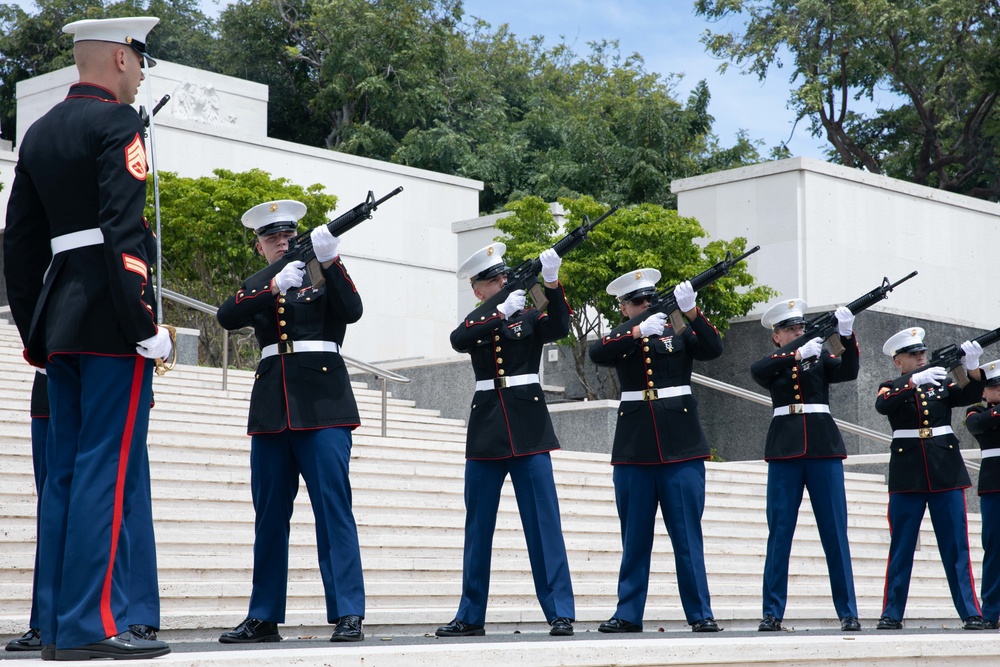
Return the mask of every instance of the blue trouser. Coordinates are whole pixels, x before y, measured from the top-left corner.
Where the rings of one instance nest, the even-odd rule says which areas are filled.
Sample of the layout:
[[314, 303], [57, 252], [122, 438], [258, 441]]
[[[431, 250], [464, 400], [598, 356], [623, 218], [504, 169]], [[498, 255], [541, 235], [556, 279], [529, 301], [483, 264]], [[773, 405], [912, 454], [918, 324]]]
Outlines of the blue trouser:
[[769, 531], [763, 581], [762, 613], [780, 620], [784, 618], [791, 548], [804, 489], [808, 489], [813, 513], [816, 519], [822, 546], [825, 552], [834, 606], [839, 619], [858, 616], [849, 543], [847, 533], [847, 509], [842, 459], [836, 458], [798, 458], [769, 461], [768, 469], [766, 513]]
[[138, 356], [64, 355], [56, 355], [47, 363], [50, 424], [45, 450], [46, 474], [41, 496], [37, 591], [38, 621], [43, 643], [55, 645], [57, 649], [78, 647], [127, 631], [129, 622], [131, 546], [134, 538], [125, 517], [138, 511], [135, 505], [143, 493], [140, 469], [143, 465], [151, 395], [152, 362]]
[[548, 623], [557, 618], [575, 619], [574, 598], [550, 456], [547, 452], [532, 455], [496, 460], [467, 460], [465, 474], [465, 495], [466, 513], [462, 595], [456, 618], [472, 625], [484, 625], [489, 589], [492, 547], [502, 486], [509, 471], [514, 489], [526, 541], [536, 594]]
[[980, 495], [980, 501], [982, 524], [982, 545], [985, 551], [982, 572], [981, 591], [982, 611], [984, 619], [994, 622], [1000, 621], [1000, 528], [997, 524], [1000, 520], [1000, 492], [989, 492]]
[[279, 433], [253, 435], [251, 442], [251, 489], [256, 516], [255, 525], [253, 586], [248, 615], [253, 618], [278, 623], [284, 623], [286, 607], [290, 521], [299, 487], [299, 475], [305, 480], [315, 519], [319, 566], [326, 597], [327, 621], [331, 623], [346, 615], [365, 616], [365, 597], [362, 565], [356, 523], [353, 515], [349, 468], [352, 439], [350, 428], [335, 427], [306, 430], [285, 430]]
[[618, 606], [614, 617], [641, 625], [647, 596], [657, 506], [659, 506], [673, 547], [679, 593], [687, 622], [691, 624], [713, 616], [704, 558], [704, 550], [701, 523], [705, 500], [705, 467], [703, 459], [659, 465], [615, 465], [613, 475], [617, 507], [621, 525], [623, 552], [618, 585]]
[[891, 534], [882, 615], [897, 620], [902, 620], [906, 605], [915, 549], [925, 508], [929, 508], [938, 547], [955, 607], [962, 619], [982, 615], [976, 596], [971, 564], [964, 490], [956, 489], [947, 491], [928, 493], [889, 493], [888, 517]]
[[[141, 624], [160, 629], [160, 605], [154, 535], [151, 508], [148, 451], [144, 446], [132, 450], [131, 456], [141, 459], [137, 471], [141, 493], [136, 494], [135, 501], [125, 517], [125, 523], [129, 534], [131, 556], [128, 621], [130, 625]], [[41, 417], [31, 419], [32, 452], [36, 491], [38, 497], [37, 534], [41, 534], [41, 496], [46, 476], [45, 451], [49, 418]], [[36, 548], [29, 627], [38, 628], [39, 621], [37, 605], [38, 571], [38, 549]]]
[[[41, 499], [44, 482], [46, 477], [45, 450], [47, 439], [47, 430], [49, 426], [49, 419], [45, 417], [31, 418], [31, 437], [33, 469], [37, 500], [36, 505], [36, 536], [41, 534]], [[32, 598], [29, 620], [29, 627], [35, 629], [39, 628], [39, 620], [37, 598], [39, 562], [39, 551], [36, 540], [36, 546], [33, 575]]]

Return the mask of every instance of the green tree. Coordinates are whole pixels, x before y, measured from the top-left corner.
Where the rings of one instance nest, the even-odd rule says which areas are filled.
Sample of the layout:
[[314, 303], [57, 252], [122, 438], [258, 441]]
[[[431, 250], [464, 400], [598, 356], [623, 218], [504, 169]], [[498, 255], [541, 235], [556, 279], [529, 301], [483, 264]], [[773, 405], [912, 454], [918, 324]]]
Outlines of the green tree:
[[154, 57], [195, 67], [206, 67], [213, 42], [213, 22], [200, 11], [198, 0], [121, 0], [117, 2], [102, 0], [35, 0], [39, 11], [31, 16], [17, 5], [7, 4], [0, 5], [0, 131], [0, 138], [11, 140], [16, 139], [16, 83], [74, 64], [72, 52], [73, 36], [62, 33], [62, 26], [75, 20], [108, 18], [137, 15], [159, 16], [161, 23], [149, 34], [148, 45]]
[[[995, 0], [696, 0], [696, 12], [710, 19], [742, 18], [743, 32], [707, 33], [703, 40], [711, 52], [740, 66], [764, 80], [772, 65], [781, 69], [790, 60], [791, 105], [800, 119], [809, 118], [814, 136], [824, 135], [832, 146], [831, 157], [844, 164], [938, 188], [992, 200], [1000, 200], [1000, 164], [997, 149], [999, 133], [996, 103], [1000, 85], [1000, 11]], [[871, 101], [881, 88], [899, 95], [900, 103], [895, 109], [879, 109], [867, 115], [856, 110], [859, 100]]]
[[[337, 197], [323, 193], [324, 186], [317, 184], [303, 187], [256, 169], [241, 174], [218, 168], [211, 177], [186, 178], [171, 172], [160, 172], [163, 280], [164, 287], [212, 305], [220, 305], [251, 275], [267, 264], [255, 249], [255, 234], [240, 223], [245, 210], [263, 202], [281, 199], [294, 199], [306, 204], [307, 214], [300, 222], [300, 230], [310, 229], [328, 221], [327, 214], [336, 206]], [[164, 323], [200, 329], [200, 360], [214, 366], [221, 366], [222, 330], [213, 317], [164, 299]], [[230, 364], [242, 368], [253, 367], [256, 362], [256, 345], [251, 333], [234, 337], [235, 344], [230, 347]], [[152, 186], [147, 192], [147, 219], [155, 220]]]
[[222, 72], [252, 78], [273, 87], [269, 121], [272, 133], [280, 138], [485, 181], [480, 209], [493, 212], [509, 201], [531, 193], [550, 199], [589, 193], [605, 202], [676, 204], [668, 185], [672, 179], [759, 162], [757, 143], [742, 135], [732, 147], [721, 147], [712, 135], [708, 87], [701, 81], [684, 104], [675, 99], [676, 77], [648, 72], [640, 55], [622, 56], [615, 41], [596, 42], [582, 57], [563, 43], [547, 48], [541, 38], [520, 39], [505, 25], [495, 28], [479, 20], [465, 21], [460, 0], [245, 0], [223, 12], [218, 25], [223, 38], [214, 63]]
[[[570, 338], [577, 373], [589, 398], [606, 398], [617, 394], [617, 382], [613, 373], [599, 372], [595, 384], [592, 364], [586, 355], [592, 340], [621, 321], [621, 312], [615, 299], [606, 293], [607, 284], [622, 274], [644, 267], [656, 268], [662, 272], [660, 287], [665, 288], [694, 276], [724, 258], [728, 250], [736, 255], [745, 251], [746, 239], [697, 241], [706, 237], [706, 232], [694, 218], [685, 217], [655, 204], [641, 204], [621, 209], [593, 230], [586, 241], [565, 257], [559, 275], [572, 310]], [[514, 214], [498, 220], [496, 227], [502, 234], [496, 238], [508, 245], [504, 260], [512, 267], [552, 246], [566, 232], [557, 228], [548, 204], [539, 197], [529, 196], [510, 203], [506, 208]], [[731, 319], [745, 315], [757, 303], [765, 302], [777, 294], [771, 288], [757, 284], [744, 262], [698, 294], [698, 305], [721, 332], [725, 332]], [[568, 211], [566, 230], [575, 228], [587, 214], [593, 221], [609, 208], [585, 196], [560, 199], [559, 203]]]

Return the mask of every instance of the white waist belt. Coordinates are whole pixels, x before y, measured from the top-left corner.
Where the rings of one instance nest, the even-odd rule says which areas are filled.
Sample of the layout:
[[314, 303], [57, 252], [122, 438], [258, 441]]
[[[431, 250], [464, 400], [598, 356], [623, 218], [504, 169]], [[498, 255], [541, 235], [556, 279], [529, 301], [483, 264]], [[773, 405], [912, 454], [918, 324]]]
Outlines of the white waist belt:
[[509, 387], [540, 383], [538, 374], [523, 374], [517, 375], [485, 380], [480, 380], [476, 382], [476, 391], [483, 391]]
[[981, 459], [991, 458], [996, 457], [1000, 457], [1000, 449], [990, 449], [982, 451], [981, 455]]
[[952, 426], [942, 426], [940, 427], [913, 429], [907, 429], [895, 430], [891, 433], [893, 438], [918, 438], [925, 439], [953, 433]]
[[307, 352], [330, 352], [339, 353], [341, 348], [336, 342], [320, 341], [306, 340], [308, 341], [284, 341], [266, 346], [262, 349], [261, 356], [262, 360], [271, 356]]
[[773, 409], [773, 417], [811, 413], [830, 413], [830, 407], [826, 404], [799, 404], [797, 403], [779, 407]]
[[59, 236], [51, 239], [50, 244], [53, 255], [78, 248], [95, 245], [102, 245], [104, 241], [103, 232], [98, 228], [93, 228]]
[[625, 391], [621, 393], [621, 401], [650, 401], [667, 398], [677, 397], [683, 395], [689, 395], [692, 393], [689, 385], [675, 387], [657, 388], [635, 391]]

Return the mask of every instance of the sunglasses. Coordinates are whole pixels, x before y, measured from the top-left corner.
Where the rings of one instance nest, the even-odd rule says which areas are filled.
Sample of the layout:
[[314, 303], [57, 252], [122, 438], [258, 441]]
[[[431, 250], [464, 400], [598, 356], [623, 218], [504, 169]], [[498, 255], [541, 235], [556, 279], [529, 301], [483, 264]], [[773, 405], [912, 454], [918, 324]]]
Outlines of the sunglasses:
[[627, 302], [634, 306], [638, 306], [642, 305], [651, 301], [651, 295], [640, 295], [627, 300]]

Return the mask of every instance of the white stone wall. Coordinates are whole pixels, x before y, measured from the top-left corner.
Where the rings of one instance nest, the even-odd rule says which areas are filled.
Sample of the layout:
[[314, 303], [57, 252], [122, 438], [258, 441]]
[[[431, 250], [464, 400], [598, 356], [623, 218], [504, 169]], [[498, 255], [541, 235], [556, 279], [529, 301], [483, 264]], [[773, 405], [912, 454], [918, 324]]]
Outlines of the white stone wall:
[[[992, 254], [1000, 244], [1000, 205], [810, 159], [795, 158], [672, 182], [680, 214], [697, 218], [713, 239], [746, 236], [749, 245], [761, 244], [761, 250], [750, 258], [750, 269], [759, 281], [778, 290], [782, 298], [804, 297], [812, 311], [827, 310], [856, 298], [877, 285], [885, 275], [894, 281], [916, 269], [920, 273], [873, 309], [891, 313], [988, 329], [1000, 327], [1000, 306], [987, 279], [996, 261]], [[758, 317], [765, 308], [762, 304], [751, 314]]]
[[[149, 79], [154, 103], [168, 92], [173, 98], [155, 118], [157, 167], [191, 177], [210, 175], [217, 167], [239, 172], [256, 167], [304, 186], [319, 182], [339, 199], [338, 210], [329, 213], [331, 218], [361, 202], [371, 189], [378, 198], [401, 184], [405, 190], [380, 208], [374, 217], [344, 236], [341, 252], [365, 302], [365, 316], [348, 330], [344, 354], [368, 362], [417, 357], [435, 357], [453, 353], [447, 336], [461, 318], [456, 299], [457, 236], [451, 230], [452, 222], [476, 218], [481, 182], [281, 141], [266, 137], [266, 86], [160, 61]], [[68, 68], [19, 84], [18, 133], [20, 137], [31, 123], [65, 96], [68, 86], [77, 80], [75, 68]], [[14, 155], [0, 151], [0, 176], [7, 187], [0, 197], [4, 204], [12, 177]], [[135, 104], [148, 106], [144, 82]]]

